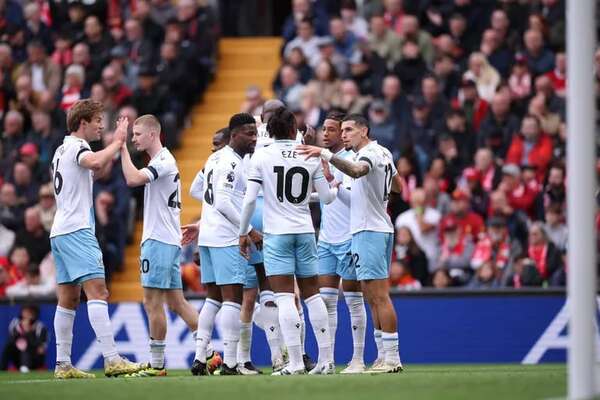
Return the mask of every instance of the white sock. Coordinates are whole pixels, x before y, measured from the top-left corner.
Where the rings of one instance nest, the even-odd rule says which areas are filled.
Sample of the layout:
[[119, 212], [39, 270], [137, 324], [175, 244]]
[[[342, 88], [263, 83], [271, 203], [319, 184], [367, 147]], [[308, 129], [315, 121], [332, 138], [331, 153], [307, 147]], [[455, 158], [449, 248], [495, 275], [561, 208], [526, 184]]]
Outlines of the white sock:
[[330, 335], [331, 347], [333, 351], [335, 348], [335, 340], [337, 328], [338, 318], [338, 298], [339, 290], [335, 288], [326, 287], [328, 288], [321, 288], [320, 291], [321, 297], [326, 307], [328, 315], [328, 322]]
[[301, 302], [300, 301], [300, 306], [298, 310], [300, 320], [301, 328], [300, 326], [301, 334], [301, 350], [303, 355], [306, 354], [305, 347], [306, 327], [304, 311], [303, 307]]
[[237, 359], [238, 345], [240, 338], [240, 321], [241, 305], [234, 302], [227, 301], [222, 304], [223, 308], [222, 312], [221, 323], [223, 332], [224, 362], [229, 368], [235, 368], [237, 365]]
[[299, 370], [304, 368], [302, 356], [301, 329], [301, 320], [295, 302], [295, 297], [293, 293], [277, 293], [275, 296], [279, 312], [279, 322], [285, 345], [287, 346], [289, 359], [289, 367], [293, 370]]
[[88, 300], [87, 305], [89, 321], [94, 331], [102, 353], [104, 358], [109, 361], [110, 361], [118, 356], [108, 312], [108, 306], [106, 301], [98, 300]]
[[397, 332], [391, 333], [382, 332], [382, 337], [383, 345], [385, 356], [385, 362], [388, 364], [396, 364], [400, 363], [398, 334]]
[[280, 361], [282, 357], [281, 350], [282, 341], [280, 325], [279, 324], [278, 308], [273, 305], [268, 306], [267, 302], [274, 302], [275, 298], [272, 291], [262, 291], [260, 294], [260, 307], [257, 314], [257, 319], [260, 319], [262, 324], [271, 353], [271, 357], [272, 363]]
[[150, 343], [151, 363], [151, 367], [154, 368], [161, 369], [165, 367], [165, 340], [157, 340], [151, 338]]
[[252, 338], [252, 322], [240, 322], [240, 334], [237, 353], [237, 361], [241, 364], [243, 364], [250, 361], [250, 353]]
[[198, 321], [198, 328], [196, 332], [196, 348], [195, 359], [203, 363], [206, 363], [206, 353], [208, 344], [212, 335], [216, 315], [221, 307], [221, 303], [213, 299], [207, 298], [199, 314]]
[[366, 327], [366, 313], [363, 296], [362, 292], [344, 292], [345, 301], [348, 307], [350, 315], [352, 337], [353, 339], [353, 356], [352, 361], [357, 362], [364, 363], [364, 351]]
[[66, 363], [71, 364], [71, 353], [73, 333], [73, 328], [76, 311], [57, 306], [54, 319], [54, 327], [56, 338], [56, 362]]
[[329, 325], [327, 309], [320, 295], [318, 293], [305, 300], [308, 309], [310, 321], [313, 329], [319, 350], [318, 364], [323, 364], [333, 362], [333, 354], [331, 344], [331, 335], [329, 331]]
[[376, 359], [384, 359], [383, 343], [382, 338], [382, 331], [375, 328], [374, 333], [374, 337], [376, 345], [377, 351], [377, 355]]

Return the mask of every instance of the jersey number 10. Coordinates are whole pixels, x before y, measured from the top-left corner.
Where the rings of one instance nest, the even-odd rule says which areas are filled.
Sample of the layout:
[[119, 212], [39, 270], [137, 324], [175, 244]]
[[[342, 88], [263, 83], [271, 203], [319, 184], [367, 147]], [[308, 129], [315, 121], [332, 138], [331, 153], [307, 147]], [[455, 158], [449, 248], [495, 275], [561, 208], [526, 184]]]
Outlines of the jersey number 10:
[[[300, 203], [306, 199], [308, 191], [308, 186], [310, 177], [308, 171], [304, 168], [296, 166], [291, 168], [284, 174], [284, 166], [275, 166], [274, 171], [277, 176], [277, 197], [280, 202], [284, 202], [284, 195], [288, 202], [295, 204]], [[301, 188], [300, 192], [297, 196], [292, 193], [292, 189], [293, 179], [296, 174], [300, 175], [301, 179]]]

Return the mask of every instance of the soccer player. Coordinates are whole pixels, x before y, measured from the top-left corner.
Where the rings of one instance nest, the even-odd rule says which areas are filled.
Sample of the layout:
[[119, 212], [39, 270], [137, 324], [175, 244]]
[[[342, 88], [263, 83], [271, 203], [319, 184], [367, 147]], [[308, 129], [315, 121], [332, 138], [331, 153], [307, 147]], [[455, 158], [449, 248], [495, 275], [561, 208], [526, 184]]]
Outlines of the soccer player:
[[167, 329], [166, 317], [164, 307], [165, 303], [183, 319], [191, 330], [195, 331], [197, 324], [197, 310], [183, 297], [180, 267], [181, 243], [180, 216], [181, 210], [180, 196], [181, 188], [180, 176], [174, 157], [168, 149], [162, 146], [160, 139], [161, 129], [159, 120], [154, 115], [143, 115], [133, 122], [133, 133], [132, 142], [138, 151], [145, 151], [151, 159], [146, 167], [138, 170], [134, 165], [126, 145], [121, 147], [121, 159], [123, 172], [129, 187], [145, 186], [144, 199], [144, 224], [141, 244], [140, 267], [144, 306], [149, 320], [151, 361], [149, 367], [136, 373], [127, 375], [130, 377], [166, 376], [165, 361], [165, 340]]
[[[244, 284], [246, 279], [247, 260], [240, 255], [236, 234], [239, 230], [241, 205], [246, 187], [243, 165], [243, 159], [246, 154], [253, 152], [256, 141], [256, 125], [253, 117], [248, 114], [237, 114], [232, 116], [229, 123], [230, 139], [229, 144], [209, 157], [204, 168], [204, 188], [202, 216], [200, 222], [198, 239], [201, 263], [201, 278], [208, 291], [206, 301], [198, 316], [198, 328], [196, 340], [196, 356], [192, 368], [193, 373], [206, 376], [206, 361], [204, 357], [213, 330], [216, 313], [223, 307], [221, 320], [223, 324], [224, 363], [221, 367], [220, 375], [237, 375], [237, 350], [240, 334], [240, 315]], [[251, 229], [248, 233], [259, 247], [263, 236]], [[198, 228], [197, 224], [185, 227], [190, 231]]]
[[306, 371], [302, 356], [300, 316], [294, 299], [294, 276], [296, 276], [301, 294], [305, 300], [319, 349], [319, 361], [309, 374], [331, 374], [335, 372], [327, 318], [327, 311], [318, 291], [316, 242], [308, 205], [310, 194], [309, 187], [314, 186], [324, 202], [329, 203], [335, 199], [337, 189], [331, 189], [325, 179], [318, 160], [304, 161], [295, 150], [297, 130], [295, 116], [286, 108], [278, 108], [269, 119], [267, 130], [274, 138], [274, 143], [255, 152], [248, 174], [248, 184], [241, 217], [239, 244], [241, 253], [248, 259], [251, 239], [247, 233], [259, 190], [264, 189], [264, 219], [265, 245], [263, 253], [267, 277], [274, 291], [279, 311], [279, 320], [283, 338], [289, 354], [289, 364], [274, 375], [302, 374]]
[[52, 162], [52, 175], [57, 208], [50, 235], [52, 252], [56, 267], [58, 301], [54, 321], [57, 348], [56, 365], [54, 376], [58, 379], [85, 378], [95, 378], [93, 374], [84, 372], [72, 366], [71, 351], [73, 336], [73, 325], [82, 287], [87, 297], [88, 317], [104, 357], [105, 376], [118, 376], [136, 372], [144, 368], [142, 364], [132, 362], [119, 355], [116, 348], [108, 312], [108, 293], [102, 256], [94, 231], [93, 186], [93, 174], [98, 173], [112, 160], [126, 140], [127, 132], [127, 120], [118, 119], [113, 142], [101, 151], [92, 152], [88, 142], [100, 139], [103, 128], [102, 117], [103, 107], [101, 103], [86, 99], [75, 102], [67, 116], [67, 126], [70, 132], [55, 153]]
[[[380, 373], [402, 371], [398, 348], [397, 317], [388, 292], [388, 282], [394, 231], [392, 223], [387, 211], [388, 198], [392, 190], [400, 193], [402, 185], [394, 165], [391, 153], [375, 141], [370, 141], [368, 121], [360, 115], [348, 115], [342, 122], [342, 139], [347, 149], [352, 148], [356, 153], [352, 161], [333, 154], [330, 150], [308, 145], [300, 145], [297, 150], [308, 158], [317, 157], [329, 162], [339, 170], [354, 179], [351, 186], [351, 229], [352, 239], [351, 248], [353, 265], [367, 300], [371, 308], [375, 329], [375, 337], [378, 349], [378, 358], [369, 372]], [[339, 192], [342, 199], [347, 194], [343, 187]]]
[[[318, 245], [319, 269], [319, 280], [320, 292], [328, 311], [332, 347], [335, 351], [335, 339], [338, 315], [337, 309], [338, 301], [338, 293], [341, 277], [345, 301], [350, 312], [351, 328], [353, 340], [353, 357], [348, 367], [341, 373], [361, 373], [365, 371], [364, 358], [364, 343], [366, 324], [366, 314], [363, 297], [354, 266], [352, 265], [350, 223], [348, 216], [350, 215], [350, 205], [344, 202], [343, 198], [339, 197], [329, 205], [323, 205]], [[327, 115], [323, 124], [323, 143], [335, 156], [345, 159], [353, 157], [354, 152], [346, 150], [341, 138], [341, 124], [345, 114], [333, 111]], [[350, 185], [350, 179], [334, 167], [330, 166], [331, 175], [327, 178], [343, 183], [343, 187], [348, 189]]]

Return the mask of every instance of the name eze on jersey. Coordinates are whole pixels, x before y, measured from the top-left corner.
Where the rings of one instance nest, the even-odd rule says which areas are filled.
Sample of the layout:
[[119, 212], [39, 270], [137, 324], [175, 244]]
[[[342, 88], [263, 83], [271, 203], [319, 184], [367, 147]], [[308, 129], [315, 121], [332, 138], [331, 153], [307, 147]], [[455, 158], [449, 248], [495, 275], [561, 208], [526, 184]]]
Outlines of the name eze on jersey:
[[281, 153], [283, 158], [291, 158], [296, 159], [299, 154], [298, 153], [296, 150], [282, 150]]

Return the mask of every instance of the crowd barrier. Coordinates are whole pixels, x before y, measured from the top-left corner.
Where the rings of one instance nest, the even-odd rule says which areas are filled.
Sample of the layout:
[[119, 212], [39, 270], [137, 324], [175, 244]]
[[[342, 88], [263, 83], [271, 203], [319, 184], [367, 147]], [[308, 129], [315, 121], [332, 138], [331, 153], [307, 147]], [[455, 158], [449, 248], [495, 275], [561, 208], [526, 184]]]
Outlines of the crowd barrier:
[[[432, 291], [396, 294], [392, 297], [398, 316], [401, 357], [404, 363], [519, 363], [532, 364], [548, 362], [566, 362], [567, 318], [564, 290], [498, 291]], [[149, 359], [147, 319], [142, 304], [127, 302], [109, 305], [117, 346], [121, 353], [139, 361]], [[87, 319], [87, 308], [82, 304], [77, 311], [72, 356], [74, 363], [82, 369], [102, 368], [101, 352]], [[183, 321], [173, 314], [169, 313], [166, 357], [169, 368], [186, 368], [193, 362], [194, 344], [191, 333]], [[336, 337], [335, 358], [339, 364], [349, 361], [352, 354], [352, 342], [348, 312], [344, 302], [340, 299], [338, 329]], [[263, 331], [255, 326], [252, 349], [252, 360], [259, 365], [268, 365], [271, 359]], [[50, 337], [46, 364], [52, 367], [55, 356], [54, 336], [52, 332], [55, 303], [40, 303], [41, 314], [40, 318], [49, 329]], [[8, 325], [11, 319], [18, 315], [20, 304], [0, 304], [0, 347], [6, 342]], [[369, 315], [365, 360], [370, 363], [375, 357], [376, 349], [373, 339], [371, 319]], [[316, 357], [317, 347], [309, 324], [306, 343], [308, 353]], [[216, 350], [223, 350], [218, 318], [212, 344]], [[203, 299], [193, 299], [192, 304], [199, 309], [203, 306]]]

